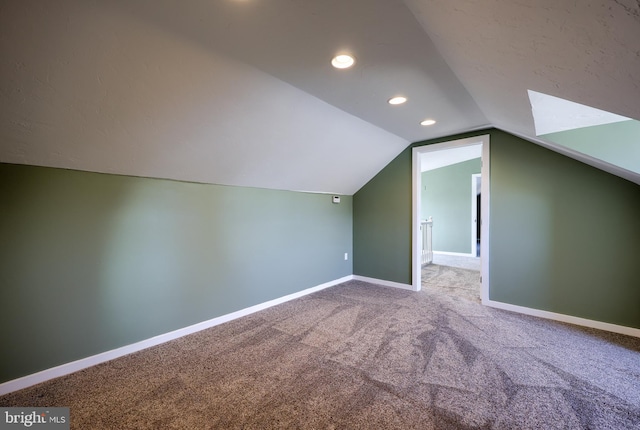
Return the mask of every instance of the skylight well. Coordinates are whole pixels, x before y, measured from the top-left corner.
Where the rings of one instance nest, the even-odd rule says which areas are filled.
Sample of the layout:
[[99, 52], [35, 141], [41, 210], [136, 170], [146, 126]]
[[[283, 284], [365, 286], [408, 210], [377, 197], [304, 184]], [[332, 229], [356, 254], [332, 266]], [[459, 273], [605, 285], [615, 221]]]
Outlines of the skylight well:
[[549, 95], [528, 90], [537, 137], [606, 162], [615, 166], [640, 174], [640, 121], [615, 114]]

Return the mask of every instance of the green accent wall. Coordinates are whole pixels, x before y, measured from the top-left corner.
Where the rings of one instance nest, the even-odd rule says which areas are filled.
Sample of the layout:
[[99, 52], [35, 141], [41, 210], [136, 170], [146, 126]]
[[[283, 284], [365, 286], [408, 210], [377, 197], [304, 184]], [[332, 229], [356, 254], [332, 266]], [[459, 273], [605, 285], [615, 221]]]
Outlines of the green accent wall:
[[[18, 165], [0, 164], [0, 292], [0, 322], [3, 328], [0, 334], [0, 382], [12, 379], [139, 341], [293, 293], [352, 274], [352, 196], [342, 196], [340, 204], [333, 204], [329, 195], [201, 184]], [[349, 252], [349, 260], [344, 260], [344, 252]]]
[[473, 174], [479, 174], [481, 170], [481, 157], [424, 172], [422, 172], [421, 220], [432, 216], [434, 221], [432, 241], [434, 251], [462, 253], [470, 254], [474, 251], [471, 247], [472, 200], [476, 194], [472, 195], [471, 179]]
[[631, 171], [640, 173], [640, 121], [629, 120], [613, 123], [586, 127], [541, 135], [542, 138]]
[[407, 148], [402, 152], [353, 196], [354, 274], [364, 276], [407, 284], [411, 284], [411, 210], [412, 198], [411, 149]]
[[[640, 239], [640, 186], [551, 151], [499, 130], [492, 129], [413, 144], [417, 146], [437, 143], [490, 133], [491, 142], [490, 265], [490, 299], [496, 301], [636, 328], [640, 328], [640, 284], [637, 272], [638, 246]], [[354, 274], [407, 283], [411, 281], [411, 149], [408, 148], [354, 195]]]

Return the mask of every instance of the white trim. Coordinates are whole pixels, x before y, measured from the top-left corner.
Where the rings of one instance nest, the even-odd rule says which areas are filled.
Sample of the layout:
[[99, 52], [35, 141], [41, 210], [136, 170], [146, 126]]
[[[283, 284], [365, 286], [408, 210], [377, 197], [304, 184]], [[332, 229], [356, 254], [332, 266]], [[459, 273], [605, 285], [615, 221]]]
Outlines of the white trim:
[[436, 255], [443, 255], [456, 256], [465, 257], [476, 258], [473, 254], [469, 253], [448, 252], [445, 251], [433, 251], [433, 254]]
[[541, 310], [515, 305], [495, 301], [483, 298], [481, 304], [495, 308], [533, 316], [572, 324], [621, 334], [640, 338], [640, 329], [634, 328], [603, 322], [562, 314]]
[[421, 287], [421, 263], [422, 235], [420, 229], [421, 217], [420, 219], [421, 204], [422, 178], [421, 165], [421, 152], [418, 150], [419, 146], [412, 149], [412, 237], [412, 252], [411, 256], [412, 260], [412, 282], [413, 290], [420, 291]]
[[481, 300], [489, 300], [490, 280], [489, 262], [490, 258], [489, 250], [490, 234], [490, 183], [491, 179], [490, 172], [490, 135], [485, 135], [483, 140], [481, 173], [482, 177], [481, 188], [481, 248], [480, 252], [481, 266]]
[[128, 345], [61, 365], [0, 384], [0, 395], [23, 389], [48, 380], [70, 374], [86, 368], [161, 344], [236, 319], [303, 296], [328, 288], [353, 279], [353, 274], [275, 299], [243, 309], [202, 322]]
[[418, 291], [413, 286], [409, 284], [405, 284], [396, 282], [367, 277], [358, 275], [353, 275], [353, 280], [360, 281], [383, 286], [404, 289], [414, 291]]
[[[481, 199], [481, 235], [482, 239], [481, 244], [481, 298], [488, 298], [490, 285], [489, 280], [489, 242], [490, 210], [489, 212], [490, 196], [490, 134], [486, 134], [477, 136], [440, 143], [413, 147], [412, 152], [412, 283], [414, 291], [419, 291], [421, 287], [421, 236], [419, 228], [421, 201], [421, 192], [422, 184], [420, 168], [420, 155], [430, 152], [472, 145], [482, 144], [482, 163], [481, 174], [483, 178], [481, 186], [482, 194]], [[464, 256], [474, 256], [468, 254]]]

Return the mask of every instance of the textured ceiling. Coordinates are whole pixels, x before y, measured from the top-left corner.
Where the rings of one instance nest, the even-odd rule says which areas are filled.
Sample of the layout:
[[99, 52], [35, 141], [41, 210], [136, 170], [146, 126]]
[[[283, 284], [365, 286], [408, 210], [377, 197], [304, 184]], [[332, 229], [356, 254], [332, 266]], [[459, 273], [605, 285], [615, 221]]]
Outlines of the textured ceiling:
[[499, 0], [467, 1], [429, 0], [406, 0], [446, 60], [492, 124], [534, 136], [527, 94], [527, 89], [551, 95], [635, 119], [640, 118], [640, 5], [639, 0], [601, 0], [595, 1], [551, 0], [521, 1]]
[[537, 139], [527, 89], [561, 98], [634, 119], [640, 119], [640, 0], [540, 0], [528, 2], [503, 0], [464, 1], [430, 0], [405, 0], [446, 61], [472, 96], [491, 124], [639, 184], [640, 175], [574, 151], [568, 151], [545, 140]]
[[[197, 0], [181, 1], [9, 0], [0, 2], [0, 161], [221, 184], [353, 194], [411, 142], [492, 125], [536, 140], [527, 90], [539, 91], [636, 119], [640, 118], [640, 5], [637, 0], [578, 2], [565, 0], [528, 2], [507, 1], [383, 0]], [[350, 51], [358, 58], [355, 68], [335, 71], [328, 61], [338, 51]], [[400, 93], [410, 98], [404, 106], [391, 107], [385, 100]], [[418, 122], [430, 117], [439, 121], [432, 127], [421, 127]]]

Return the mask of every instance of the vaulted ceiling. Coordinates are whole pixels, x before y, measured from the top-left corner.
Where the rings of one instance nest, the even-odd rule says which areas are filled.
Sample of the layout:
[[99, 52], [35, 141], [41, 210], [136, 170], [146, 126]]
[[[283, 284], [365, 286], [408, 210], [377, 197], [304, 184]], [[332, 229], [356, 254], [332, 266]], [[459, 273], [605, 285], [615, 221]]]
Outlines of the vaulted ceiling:
[[[526, 3], [509, 0], [456, 1], [444, 0], [118, 0], [6, 0], [0, 4], [0, 161], [229, 185], [353, 194], [410, 143], [488, 126], [501, 128], [640, 183], [640, 175], [621, 171], [536, 138], [527, 90], [548, 94], [640, 120], [640, 0], [593, 1], [541, 0]], [[330, 66], [332, 56], [347, 51], [356, 57], [356, 66], [341, 71]], [[401, 106], [390, 106], [387, 99], [402, 94], [409, 100]], [[420, 126], [420, 120], [434, 118], [436, 125]]]

